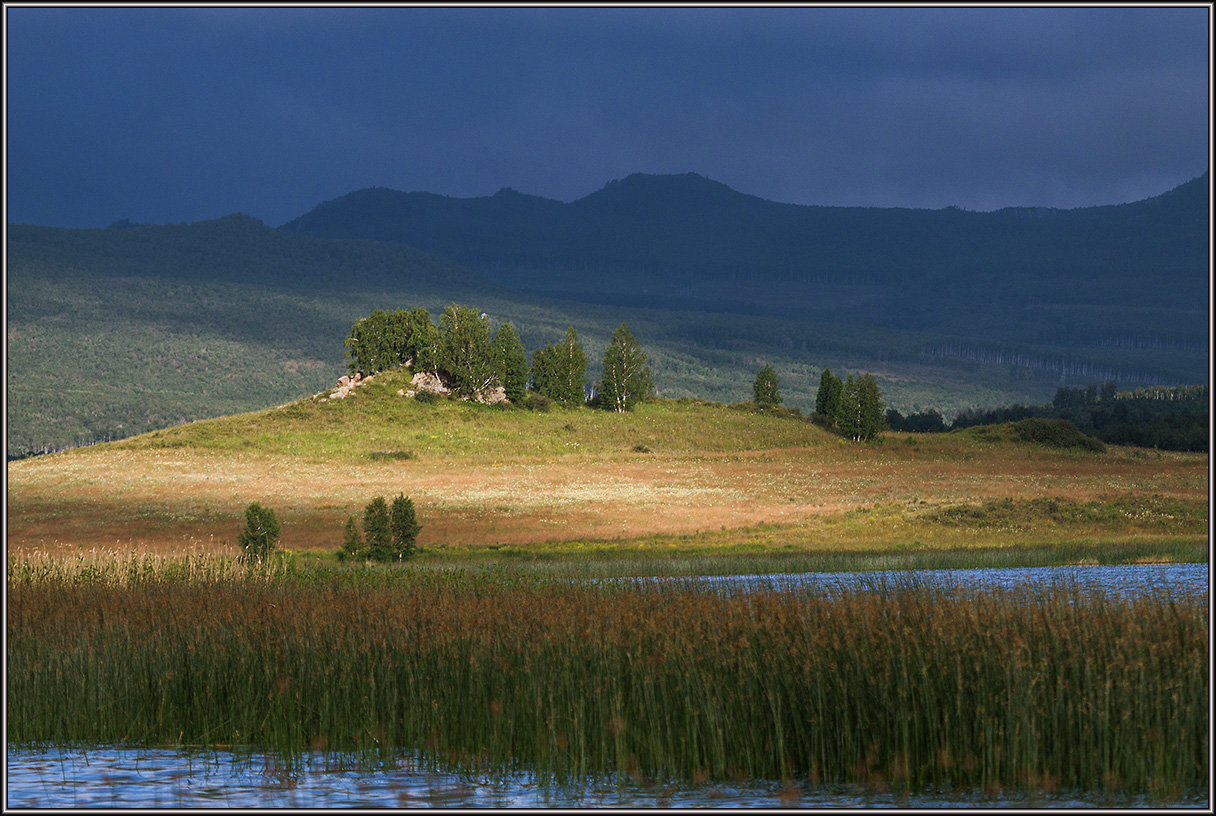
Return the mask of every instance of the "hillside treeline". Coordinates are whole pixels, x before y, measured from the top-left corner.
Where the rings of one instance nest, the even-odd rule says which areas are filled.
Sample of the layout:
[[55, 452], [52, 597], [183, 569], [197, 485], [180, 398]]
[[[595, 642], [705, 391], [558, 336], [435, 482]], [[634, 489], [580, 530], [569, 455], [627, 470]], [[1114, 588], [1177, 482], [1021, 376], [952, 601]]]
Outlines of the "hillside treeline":
[[1208, 387], [1204, 385], [1140, 388], [1119, 393], [1115, 382], [1109, 380], [1100, 387], [1093, 385], [1083, 388], [1060, 387], [1050, 404], [1033, 406], [1016, 405], [990, 409], [971, 409], [960, 411], [949, 425], [938, 411], [931, 410], [905, 416], [893, 409], [887, 411], [885, 419], [888, 427], [893, 431], [930, 433], [1033, 419], [1067, 420], [1084, 433], [1109, 444], [1156, 448], [1164, 450], [1201, 452], [1210, 449]]
[[504, 322], [492, 335], [486, 314], [454, 303], [445, 308], [437, 327], [426, 308], [378, 310], [355, 323], [345, 341], [349, 372], [367, 375], [407, 365], [417, 374], [430, 372], [458, 397], [473, 398], [501, 388], [506, 400], [516, 405], [544, 409], [551, 401], [567, 407], [589, 403], [596, 407], [623, 412], [654, 393], [653, 377], [644, 352], [624, 322], [611, 337], [603, 359], [603, 374], [588, 394], [587, 359], [575, 329], [570, 326], [561, 342], [534, 351], [531, 364], [513, 324]]

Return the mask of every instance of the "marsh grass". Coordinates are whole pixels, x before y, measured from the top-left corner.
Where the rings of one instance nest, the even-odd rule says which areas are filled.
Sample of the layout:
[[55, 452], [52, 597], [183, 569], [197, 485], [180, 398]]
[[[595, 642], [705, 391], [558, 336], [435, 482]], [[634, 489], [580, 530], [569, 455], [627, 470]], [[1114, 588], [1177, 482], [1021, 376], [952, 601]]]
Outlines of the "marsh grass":
[[1124, 600], [1079, 591], [964, 594], [910, 583], [831, 596], [788, 589], [716, 595], [679, 580], [597, 584], [453, 570], [335, 568], [287, 559], [252, 570], [212, 562], [150, 561], [133, 556], [105, 568], [83, 564], [66, 572], [9, 570], [7, 738], [25, 744], [219, 745], [270, 750], [290, 759], [308, 751], [350, 752], [374, 764], [417, 750], [427, 763], [493, 774], [525, 769], [558, 781], [610, 776], [637, 781], [763, 779], [859, 784], [878, 790], [984, 789], [1139, 791], [1167, 798], [1208, 784], [1208, 617], [1204, 602], [1160, 598]]

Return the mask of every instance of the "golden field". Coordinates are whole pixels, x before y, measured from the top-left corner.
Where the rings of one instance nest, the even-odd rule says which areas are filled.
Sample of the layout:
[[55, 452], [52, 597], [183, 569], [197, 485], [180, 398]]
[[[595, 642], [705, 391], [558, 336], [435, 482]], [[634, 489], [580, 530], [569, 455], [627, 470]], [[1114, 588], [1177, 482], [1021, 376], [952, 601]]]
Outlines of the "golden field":
[[[341, 402], [312, 398], [252, 414], [202, 421], [117, 442], [8, 463], [8, 545], [11, 553], [38, 551], [55, 555], [110, 548], [158, 553], [233, 552], [245, 507], [254, 500], [275, 510], [283, 526], [281, 546], [294, 551], [337, 551], [343, 523], [376, 496], [408, 495], [417, 506], [422, 548], [535, 547], [581, 542], [628, 544], [676, 536], [710, 545], [740, 542], [800, 548], [921, 544], [990, 544], [1060, 537], [1207, 536], [1208, 455], [1111, 447], [1102, 453], [1055, 450], [1036, 445], [986, 441], [964, 433], [930, 435], [886, 434], [878, 443], [852, 444], [792, 415], [691, 401], [646, 403], [627, 415], [582, 408], [539, 413], [450, 402], [423, 404], [395, 395], [401, 379], [386, 374]], [[1007, 525], [926, 525], [926, 517], [947, 507], [1004, 500], [1052, 499], [1080, 505], [1126, 500], [1166, 502], [1150, 519], [1127, 511], [1125, 524], [1061, 525], [1045, 514]], [[1179, 504], [1191, 509], [1184, 520], [1167, 509]]]

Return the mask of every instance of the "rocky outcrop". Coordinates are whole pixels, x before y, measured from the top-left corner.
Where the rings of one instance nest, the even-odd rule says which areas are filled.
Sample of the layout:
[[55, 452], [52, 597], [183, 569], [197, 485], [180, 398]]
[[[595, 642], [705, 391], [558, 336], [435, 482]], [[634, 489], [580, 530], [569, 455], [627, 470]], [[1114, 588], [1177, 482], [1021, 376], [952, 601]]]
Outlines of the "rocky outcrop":
[[504, 403], [508, 401], [504, 389], [500, 384], [490, 389], [475, 394], [473, 398], [478, 402], [489, 405]]
[[[429, 372], [419, 372], [413, 376], [409, 387], [397, 391], [398, 395], [411, 398], [423, 393], [436, 394], [445, 397], [450, 396], [452, 392], [436, 374]], [[357, 388], [373, 381], [374, 375], [363, 376], [360, 372], [349, 376], [343, 375], [337, 382], [335, 389], [328, 393], [320, 396], [321, 401], [344, 399], [353, 393]], [[494, 405], [508, 401], [503, 386], [496, 386], [473, 395], [472, 399], [483, 404]]]
[[374, 375], [363, 376], [360, 371], [350, 376], [344, 375], [338, 380], [336, 389], [326, 396], [321, 397], [322, 401], [329, 400], [342, 399], [353, 393], [354, 389], [370, 382], [374, 379]]
[[399, 390], [397, 394], [408, 397], [413, 397], [421, 392], [438, 394], [446, 396], [451, 393], [438, 376], [429, 372], [420, 372], [413, 376], [409, 388]]
[[[397, 394], [407, 397], [414, 397], [421, 393], [432, 393], [444, 396], [450, 396], [452, 392], [442, 381], [439, 377], [432, 373], [424, 372], [413, 375], [409, 389], [400, 389]], [[473, 395], [472, 399], [481, 403], [491, 405], [502, 403], [508, 401], [503, 386], [496, 386]]]

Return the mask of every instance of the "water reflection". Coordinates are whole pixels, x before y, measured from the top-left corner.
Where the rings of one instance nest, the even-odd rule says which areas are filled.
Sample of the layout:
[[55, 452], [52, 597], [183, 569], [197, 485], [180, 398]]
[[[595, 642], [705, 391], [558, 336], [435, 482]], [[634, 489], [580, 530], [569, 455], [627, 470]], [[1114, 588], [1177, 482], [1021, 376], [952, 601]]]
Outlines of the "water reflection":
[[[214, 751], [99, 749], [46, 752], [8, 747], [8, 808], [150, 808], [183, 807], [219, 808], [440, 807], [470, 808], [799, 807], [824, 808], [871, 807], [901, 808], [960, 807], [1007, 808], [1042, 807], [1148, 807], [1162, 804], [1143, 798], [1062, 795], [1014, 796], [959, 792], [906, 795], [855, 788], [828, 788], [757, 782], [734, 785], [654, 785], [595, 783], [576, 788], [544, 786], [525, 774], [485, 777], [430, 771], [404, 759], [396, 767], [366, 771], [340, 764], [333, 756], [311, 755], [291, 773], [269, 758]], [[1176, 807], [1207, 809], [1207, 792], [1167, 804]]]
[[1178, 598], [1208, 596], [1209, 564], [1123, 564], [1026, 568], [1001, 568], [834, 573], [811, 573], [663, 578], [611, 579], [641, 583], [674, 581], [694, 587], [706, 586], [725, 591], [818, 589], [830, 595], [840, 592], [882, 590], [904, 586], [949, 588], [970, 591], [1031, 589], [1042, 592], [1079, 590], [1083, 592], [1099, 591], [1116, 598], [1155, 597]]

